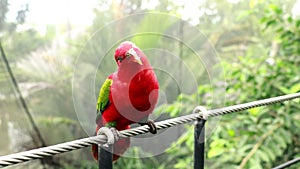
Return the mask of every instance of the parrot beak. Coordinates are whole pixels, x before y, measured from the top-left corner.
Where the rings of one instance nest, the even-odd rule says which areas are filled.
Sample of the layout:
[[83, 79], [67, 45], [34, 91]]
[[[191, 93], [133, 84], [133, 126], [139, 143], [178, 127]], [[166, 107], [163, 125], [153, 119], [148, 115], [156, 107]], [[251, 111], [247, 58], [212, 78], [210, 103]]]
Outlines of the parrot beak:
[[140, 57], [136, 56], [134, 56], [134, 62], [136, 62], [140, 65], [143, 65], [141, 60]]
[[143, 64], [140, 57], [139, 57], [133, 48], [132, 48], [127, 52], [134, 57], [133, 62], [135, 62], [139, 64], [139, 65], [143, 65]]

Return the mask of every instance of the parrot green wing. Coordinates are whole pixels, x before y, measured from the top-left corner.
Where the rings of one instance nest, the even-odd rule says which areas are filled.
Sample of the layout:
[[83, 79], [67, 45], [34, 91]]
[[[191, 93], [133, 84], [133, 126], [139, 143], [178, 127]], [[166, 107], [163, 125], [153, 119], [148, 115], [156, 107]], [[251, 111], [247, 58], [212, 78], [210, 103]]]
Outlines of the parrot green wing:
[[113, 81], [112, 80], [112, 79], [107, 78], [109, 79], [106, 79], [101, 88], [99, 94], [97, 102], [97, 107], [96, 105], [97, 112], [97, 116], [96, 120], [97, 122], [99, 118], [100, 118], [102, 114], [109, 104], [110, 87], [111, 87]]

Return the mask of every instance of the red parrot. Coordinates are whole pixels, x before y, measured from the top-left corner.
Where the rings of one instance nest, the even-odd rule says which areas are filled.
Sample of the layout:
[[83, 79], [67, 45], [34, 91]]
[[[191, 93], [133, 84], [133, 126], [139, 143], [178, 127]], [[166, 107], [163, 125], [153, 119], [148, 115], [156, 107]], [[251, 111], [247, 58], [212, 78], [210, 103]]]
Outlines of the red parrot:
[[[118, 67], [118, 71], [108, 76], [100, 90], [97, 103], [97, 116], [96, 121], [97, 125], [96, 132], [103, 126], [116, 128], [118, 130], [122, 130], [129, 129], [131, 124], [138, 123], [142, 125], [147, 124], [150, 128], [150, 132], [154, 134], [156, 133], [156, 128], [152, 120], [148, 120], [149, 113], [152, 113], [157, 102], [159, 85], [157, 78], [153, 69], [149, 63], [146, 56], [133, 42], [125, 41], [119, 45], [115, 52], [114, 57]], [[115, 161], [127, 150], [130, 145], [130, 138], [126, 138], [116, 141], [113, 147], [113, 161]], [[98, 159], [98, 148], [97, 144], [92, 146], [93, 155], [96, 160]]]

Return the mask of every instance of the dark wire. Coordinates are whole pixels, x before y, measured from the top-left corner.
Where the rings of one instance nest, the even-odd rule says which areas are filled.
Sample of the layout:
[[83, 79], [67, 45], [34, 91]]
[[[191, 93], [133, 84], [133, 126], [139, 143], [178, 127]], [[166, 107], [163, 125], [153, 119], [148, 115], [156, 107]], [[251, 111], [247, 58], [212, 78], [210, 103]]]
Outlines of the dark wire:
[[[46, 147], [46, 145], [45, 141], [42, 136], [28, 108], [24, 98], [20, 91], [20, 89], [16, 80], [11, 69], [8, 61], [3, 48], [2, 45], [1, 41], [0, 43], [0, 50], [2, 58], [4, 62], [4, 64], [8, 72], [10, 78], [12, 82], [17, 93], [17, 96], [15, 97], [18, 97], [25, 112], [29, 119], [30, 123], [32, 126], [38, 137], [40, 141], [42, 146], [45, 147]], [[45, 168], [45, 159], [40, 159], [40, 160], [42, 164], [43, 168]]]
[[1, 41], [0, 44], [0, 49], [2, 58], [7, 69], [9, 75], [11, 79], [20, 101], [23, 108], [28, 117], [31, 124], [38, 137], [41, 142], [42, 146], [45, 147], [46, 145], [46, 144], [32, 116], [30, 112], [29, 111], [28, 107], [23, 96], [20, 91], [20, 89], [16, 80], [14, 76], [8, 61], [3, 48], [2, 45]]

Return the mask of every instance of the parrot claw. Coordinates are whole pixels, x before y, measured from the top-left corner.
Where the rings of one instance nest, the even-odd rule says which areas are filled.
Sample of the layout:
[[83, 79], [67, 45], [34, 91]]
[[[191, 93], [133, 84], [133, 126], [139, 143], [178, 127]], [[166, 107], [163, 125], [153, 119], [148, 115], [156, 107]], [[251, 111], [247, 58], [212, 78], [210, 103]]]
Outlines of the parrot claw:
[[157, 128], [153, 120], [148, 119], [146, 123], [138, 123], [141, 125], [147, 125], [149, 128], [149, 132], [153, 134], [157, 134]]

